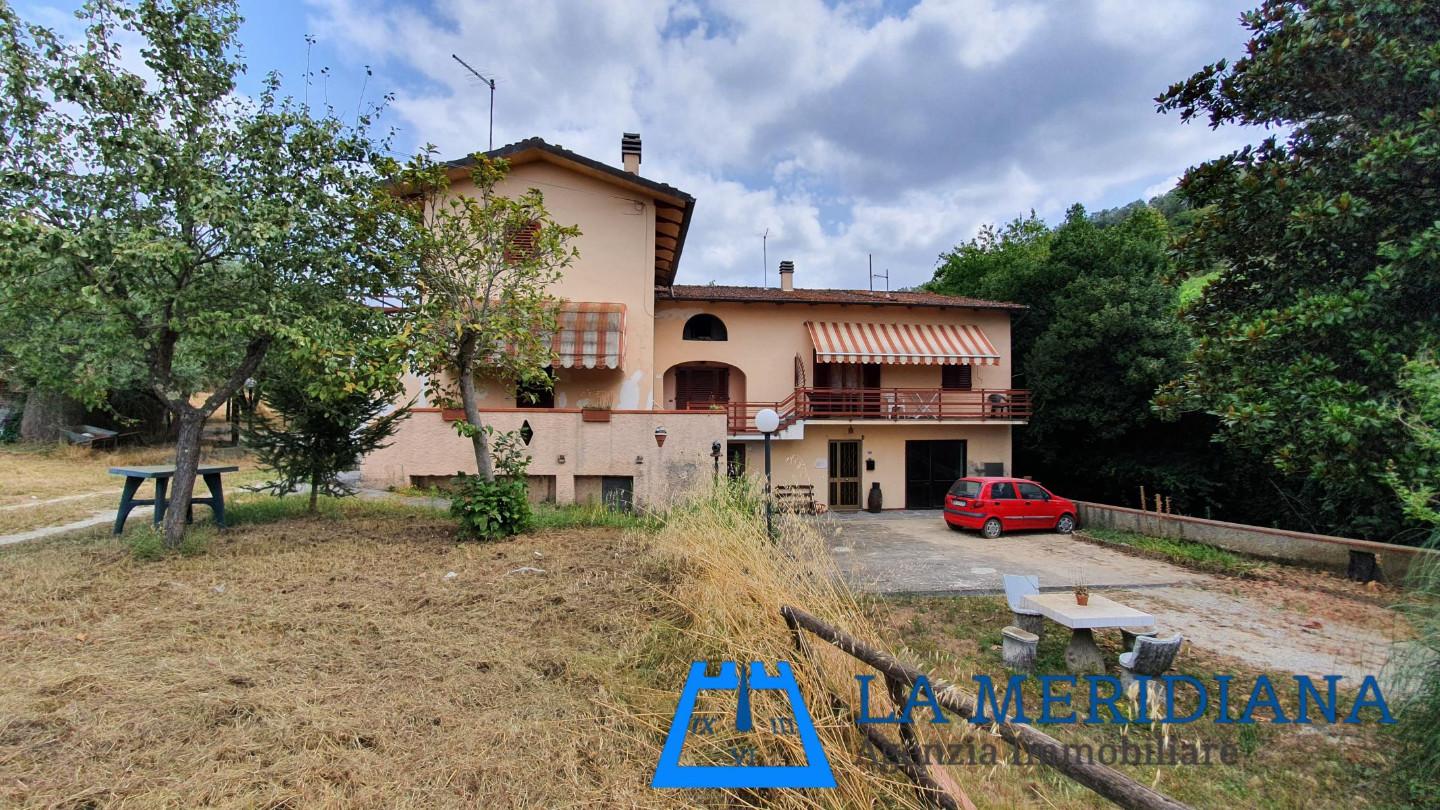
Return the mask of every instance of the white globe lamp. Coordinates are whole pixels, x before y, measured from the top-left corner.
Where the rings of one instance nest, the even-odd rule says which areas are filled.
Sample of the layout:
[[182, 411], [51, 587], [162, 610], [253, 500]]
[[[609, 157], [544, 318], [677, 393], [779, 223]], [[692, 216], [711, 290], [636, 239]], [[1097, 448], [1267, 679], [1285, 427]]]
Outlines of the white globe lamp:
[[770, 434], [778, 430], [780, 423], [780, 419], [778, 413], [773, 409], [767, 408], [761, 410], [756, 414], [755, 423], [758, 429], [761, 433]]

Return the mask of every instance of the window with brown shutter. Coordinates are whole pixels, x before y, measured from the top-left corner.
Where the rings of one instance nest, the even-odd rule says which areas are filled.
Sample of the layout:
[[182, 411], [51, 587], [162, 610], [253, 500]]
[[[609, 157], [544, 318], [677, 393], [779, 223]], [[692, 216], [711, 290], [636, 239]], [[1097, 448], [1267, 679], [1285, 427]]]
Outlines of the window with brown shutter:
[[676, 370], [676, 408], [683, 410], [693, 405], [702, 405], [728, 402], [729, 381], [727, 368], [684, 368]]
[[514, 262], [523, 261], [533, 257], [537, 248], [536, 242], [538, 233], [541, 227], [539, 222], [533, 220], [514, 230], [509, 239], [509, 245], [504, 256], [508, 262]]
[[972, 367], [967, 364], [964, 365], [948, 365], [942, 366], [942, 389], [949, 390], [970, 390], [972, 386]]

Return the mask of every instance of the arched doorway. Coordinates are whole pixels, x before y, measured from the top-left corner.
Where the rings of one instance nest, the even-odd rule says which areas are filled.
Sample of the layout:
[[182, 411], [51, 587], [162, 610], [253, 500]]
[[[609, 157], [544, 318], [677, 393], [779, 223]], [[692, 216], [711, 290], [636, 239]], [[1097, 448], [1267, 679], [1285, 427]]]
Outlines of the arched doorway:
[[725, 363], [709, 361], [693, 361], [675, 365], [666, 371], [664, 377], [664, 394], [667, 407], [682, 410], [703, 409], [710, 406], [745, 400], [746, 382], [744, 372], [738, 368]]

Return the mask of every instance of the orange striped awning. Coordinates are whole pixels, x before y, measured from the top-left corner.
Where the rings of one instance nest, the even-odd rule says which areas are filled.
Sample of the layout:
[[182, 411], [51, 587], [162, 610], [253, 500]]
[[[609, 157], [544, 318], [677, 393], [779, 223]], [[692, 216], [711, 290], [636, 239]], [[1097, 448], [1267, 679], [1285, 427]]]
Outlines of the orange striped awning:
[[560, 307], [557, 317], [557, 330], [552, 343], [556, 358], [553, 365], [566, 368], [594, 368], [617, 369], [622, 367], [625, 305], [620, 303], [578, 302], [565, 302]]
[[816, 351], [816, 361], [831, 363], [873, 363], [929, 365], [997, 365], [1000, 358], [995, 348], [978, 326], [950, 324], [906, 324], [819, 322], [805, 322]]

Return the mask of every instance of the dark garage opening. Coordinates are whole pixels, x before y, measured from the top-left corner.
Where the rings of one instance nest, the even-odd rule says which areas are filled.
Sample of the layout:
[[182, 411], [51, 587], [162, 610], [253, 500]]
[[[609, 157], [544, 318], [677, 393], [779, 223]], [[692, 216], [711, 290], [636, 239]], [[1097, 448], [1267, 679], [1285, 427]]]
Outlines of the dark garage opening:
[[911, 440], [905, 442], [906, 468], [906, 509], [937, 509], [943, 507], [945, 495], [956, 479], [963, 477], [966, 466], [967, 442], [963, 440]]

